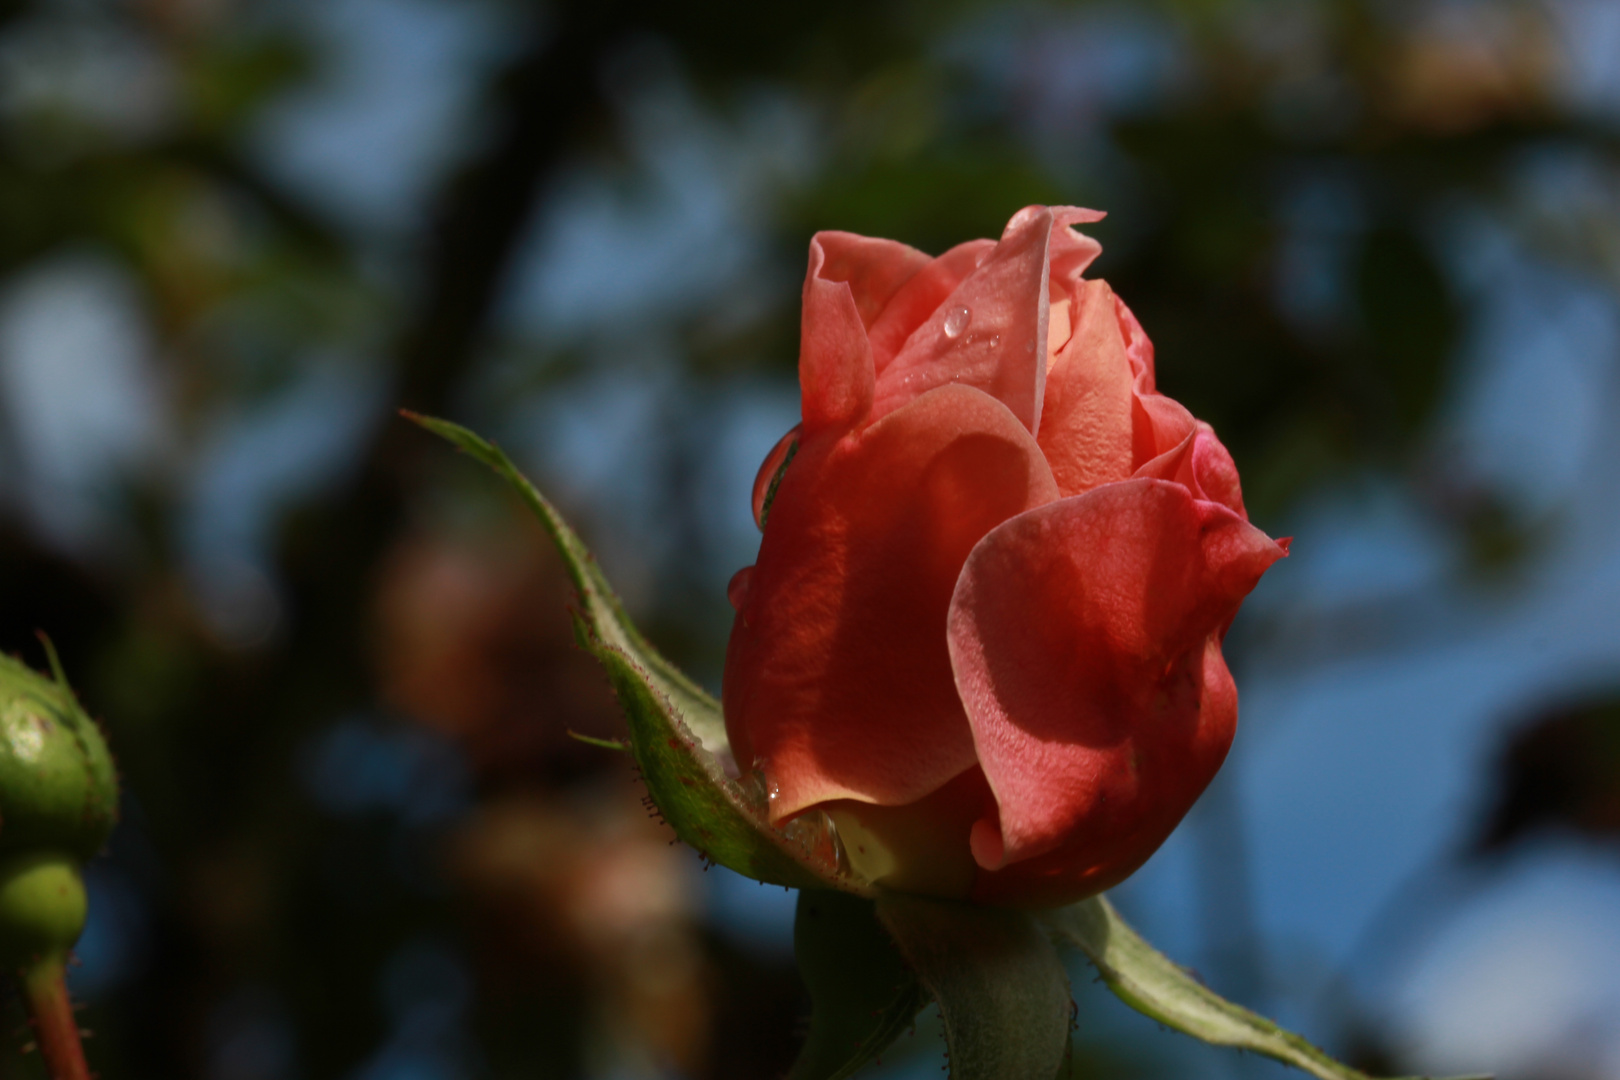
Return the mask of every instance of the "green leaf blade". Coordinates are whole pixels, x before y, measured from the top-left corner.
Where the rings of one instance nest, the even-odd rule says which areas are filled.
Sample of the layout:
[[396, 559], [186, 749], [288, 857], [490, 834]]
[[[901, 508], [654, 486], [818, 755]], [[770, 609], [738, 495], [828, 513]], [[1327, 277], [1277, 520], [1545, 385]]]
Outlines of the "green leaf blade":
[[[1372, 1080], [1366, 1074], [1339, 1062], [1302, 1037], [1284, 1029], [1272, 1021], [1219, 996], [1142, 939], [1121, 917], [1105, 898], [1098, 896], [1068, 907], [1043, 913], [1041, 917], [1057, 937], [1079, 948], [1091, 960], [1110, 989], [1126, 1004], [1163, 1024], [1208, 1043], [1252, 1051], [1300, 1069], [1321, 1080]], [[1490, 1077], [1460, 1077], [1453, 1080], [1486, 1080]]]
[[811, 1028], [788, 1080], [846, 1080], [874, 1061], [913, 1024], [918, 1013], [929, 1003], [929, 996], [876, 916], [873, 901], [829, 890], [801, 890], [794, 929], [795, 956], [812, 999]]
[[884, 892], [876, 900], [877, 915], [890, 932], [907, 963], [940, 1006], [948, 1043], [950, 1080], [1052, 1080], [1068, 1059], [1072, 1004], [1066, 975], [1051, 941], [1029, 913]]
[[498, 447], [465, 428], [445, 420], [405, 413], [407, 418], [454, 445], [505, 479], [535, 514], [558, 549], [579, 599], [574, 625], [580, 644], [602, 664], [629, 720], [632, 753], [659, 811], [681, 839], [712, 861], [762, 882], [798, 888], [837, 888], [861, 894], [870, 888], [846, 872], [829, 825], [821, 815], [808, 814], [783, 828], [772, 828], [766, 816], [767, 799], [761, 785], [731, 779], [724, 768], [731, 754], [719, 703], [653, 648], [634, 625], [588, 549], [552, 505]]

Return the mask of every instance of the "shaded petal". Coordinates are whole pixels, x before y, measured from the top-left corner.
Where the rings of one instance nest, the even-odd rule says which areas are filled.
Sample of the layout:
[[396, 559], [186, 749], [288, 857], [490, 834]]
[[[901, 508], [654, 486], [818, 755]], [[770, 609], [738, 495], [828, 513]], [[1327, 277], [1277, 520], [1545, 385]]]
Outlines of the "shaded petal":
[[895, 294], [876, 321], [869, 326], [869, 333], [876, 371], [882, 373], [912, 335], [977, 267], [996, 245], [995, 241], [979, 239], [957, 245], [921, 269]]
[[933, 388], [954, 383], [980, 388], [1005, 404], [1032, 433], [1037, 429], [1045, 380], [1048, 309], [1047, 255], [1052, 231], [1051, 212], [1037, 206], [1015, 216], [1000, 241], [978, 267], [914, 331], [893, 361], [885, 366], [878, 379], [873, 416], [882, 416]]
[[859, 431], [840, 437], [806, 437], [780, 485], [728, 647], [723, 692], [727, 728], [742, 768], [759, 758], [774, 789], [772, 816], [779, 821], [820, 802], [841, 798], [890, 805], [914, 802], [974, 764], [973, 741], [953, 679], [944, 626], [952, 593], [969, 550], [998, 523], [1057, 496], [1055, 483], [1034, 439], [1000, 402], [968, 387], [944, 387]]
[[981, 770], [975, 765], [918, 801], [895, 807], [841, 800], [822, 805], [833, 819], [850, 865], [861, 878], [890, 889], [958, 899], [968, 897], [981, 873], [970, 852], [969, 837], [975, 821], [994, 811], [995, 801]]
[[[992, 904], [1005, 903], [1032, 908], [1047, 908], [1066, 905], [1113, 888], [1137, 870], [1167, 838], [1184, 815], [1186, 809], [1179, 801], [1167, 800], [1138, 817], [1133, 835], [1119, 837], [1112, 851], [1100, 851], [1086, 836], [1079, 836], [1051, 851], [1008, 865], [998, 871], [980, 871], [970, 896], [975, 902]], [[1186, 673], [1185, 678], [1201, 686], [1198, 707], [1202, 725], [1212, 733], [1235, 731], [1237, 715], [1237, 691], [1214, 635], [1205, 641], [1201, 668]], [[1210, 753], [1217, 771], [1225, 753], [1224, 747], [1218, 756]], [[976, 825], [981, 829], [993, 827], [998, 818]]]
[[1280, 547], [1224, 506], [1198, 500], [1181, 484], [1133, 478], [1022, 513], [994, 530], [972, 551], [949, 610], [949, 642], [956, 681], [968, 714], [980, 763], [998, 802], [999, 814], [974, 825], [974, 858], [989, 871], [1063, 849], [1058, 866], [1065, 881], [1113, 883], [1137, 868], [1166, 837], [1217, 771], [1234, 733], [1236, 710], [1218, 648], [1219, 635], [1266, 568], [1284, 553]]
[[821, 276], [828, 257], [819, 235], [811, 241], [809, 265], [803, 292], [799, 370], [803, 424], [806, 433], [831, 428], [846, 428], [861, 422], [871, 412], [875, 373], [866, 331], [850, 284]]
[[1101, 484], [1129, 478], [1133, 469], [1133, 440], [1134, 380], [1111, 289], [1104, 281], [1081, 281], [1076, 290], [1078, 306], [1073, 332], [1049, 361], [1039, 439], [1063, 496], [1075, 495]]
[[866, 237], [842, 231], [824, 231], [816, 234], [813, 242], [821, 246], [825, 258], [818, 275], [824, 280], [846, 282], [850, 287], [858, 310], [865, 326], [869, 328], [903, 286], [934, 260], [925, 253], [897, 241]]

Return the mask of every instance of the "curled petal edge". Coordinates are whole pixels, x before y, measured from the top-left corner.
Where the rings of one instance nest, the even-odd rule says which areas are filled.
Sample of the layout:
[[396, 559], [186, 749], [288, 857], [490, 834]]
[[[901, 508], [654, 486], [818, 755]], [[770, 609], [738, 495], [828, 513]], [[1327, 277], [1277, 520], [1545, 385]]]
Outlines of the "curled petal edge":
[[[1188, 488], [1172, 481], [1140, 478], [1107, 485], [1020, 514], [987, 535], [969, 556], [953, 598], [947, 626], [954, 675], [972, 727], [977, 755], [997, 801], [997, 820], [976, 828], [976, 853], [986, 870], [997, 870], [1054, 850], [1075, 836], [1115, 838], [1070, 854], [1105, 877], [1106, 864], [1138, 866], [1171, 830], [1217, 771], [1235, 728], [1236, 708], [1205, 710], [1207, 691], [1224, 683], [1206, 668], [1210, 645], [1219, 664], [1219, 637], [1258, 578], [1285, 550], [1224, 505], [1195, 498]], [[999, 835], [999, 846], [984, 832], [992, 826]]]

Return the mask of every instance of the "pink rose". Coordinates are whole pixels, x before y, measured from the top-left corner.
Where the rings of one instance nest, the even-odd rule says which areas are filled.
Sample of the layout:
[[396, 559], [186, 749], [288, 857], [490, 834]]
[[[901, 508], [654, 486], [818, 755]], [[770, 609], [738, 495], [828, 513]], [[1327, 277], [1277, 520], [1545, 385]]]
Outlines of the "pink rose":
[[934, 259], [900, 243], [828, 231], [813, 238], [804, 292], [800, 373], [803, 422], [766, 462], [755, 495], [764, 534], [757, 564], [739, 573], [731, 589], [737, 614], [728, 650], [722, 700], [736, 760], [764, 771], [774, 823], [822, 809], [833, 818], [851, 863], [870, 878], [897, 889], [1034, 907], [1070, 902], [1112, 887], [1139, 867], [1166, 838], [1217, 772], [1235, 734], [1237, 695], [1220, 649], [1225, 630], [1264, 571], [1287, 551], [1247, 521], [1235, 465], [1211, 429], [1154, 388], [1152, 343], [1106, 282], [1081, 277], [1101, 247], [1070, 227], [1102, 217], [1092, 210], [1030, 206], [1012, 217], [999, 241], [971, 240]]

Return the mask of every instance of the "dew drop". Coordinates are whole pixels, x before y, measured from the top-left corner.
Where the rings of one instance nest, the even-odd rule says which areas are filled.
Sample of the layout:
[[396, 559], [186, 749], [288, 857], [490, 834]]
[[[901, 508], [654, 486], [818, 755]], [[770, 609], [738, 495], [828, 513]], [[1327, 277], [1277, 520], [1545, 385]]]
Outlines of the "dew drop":
[[765, 458], [756, 477], [752, 498], [753, 515], [757, 526], [763, 531], [776, 490], [791, 458], [797, 451], [798, 439], [802, 425], [795, 425], [772, 449]]
[[768, 804], [767, 791], [768, 786], [763, 759], [756, 758], [749, 772], [739, 780], [739, 786], [746, 801], [757, 814], [767, 813]]
[[749, 565], [739, 570], [730, 580], [727, 587], [727, 598], [734, 610], [740, 612], [748, 599], [754, 567]]
[[947, 312], [942, 327], [943, 332], [948, 339], [956, 339], [967, 327], [971, 319], [971, 310], [965, 306], [958, 305], [951, 307]]

